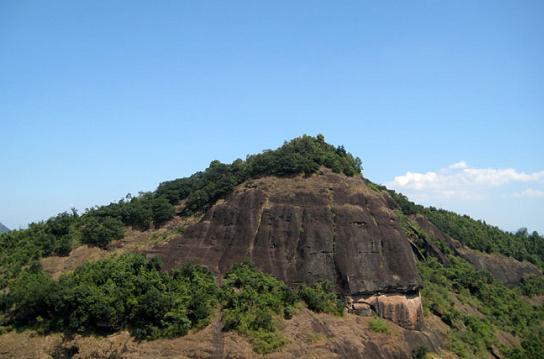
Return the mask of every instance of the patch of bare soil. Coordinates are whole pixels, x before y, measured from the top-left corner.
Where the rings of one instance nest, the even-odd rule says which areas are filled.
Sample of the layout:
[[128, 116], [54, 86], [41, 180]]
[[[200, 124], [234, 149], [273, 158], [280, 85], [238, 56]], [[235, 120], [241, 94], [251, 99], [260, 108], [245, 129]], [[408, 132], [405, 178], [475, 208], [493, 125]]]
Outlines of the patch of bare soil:
[[426, 328], [423, 332], [406, 330], [391, 322], [387, 323], [390, 328], [390, 334], [376, 333], [369, 329], [370, 318], [347, 314], [342, 317], [325, 314], [316, 314], [301, 306], [292, 320], [280, 320], [278, 326], [287, 343], [280, 351], [263, 356], [254, 352], [248, 339], [234, 332], [220, 332], [221, 324], [218, 313], [208, 327], [179, 338], [137, 342], [125, 331], [104, 337], [77, 335], [73, 338], [62, 341], [60, 334], [41, 336], [28, 331], [19, 333], [13, 332], [0, 336], [0, 358], [50, 358], [55, 352], [56, 358], [88, 359], [95, 358], [148, 359], [155, 358], [171, 359], [178, 358], [237, 358], [241, 359], [264, 358], [276, 359], [303, 358], [357, 358], [410, 359], [413, 350], [423, 345], [434, 351], [436, 358], [456, 358], [450, 353], [440, 350], [440, 346], [446, 334], [439, 319], [433, 316], [426, 318]]
[[529, 297], [525, 296], [522, 298], [532, 305], [539, 306], [544, 305], [544, 295], [537, 295], [535, 296]]
[[62, 336], [58, 334], [43, 336], [31, 331], [17, 332], [13, 331], [0, 335], [0, 359], [42, 359], [51, 358], [51, 355], [58, 346], [62, 344]]

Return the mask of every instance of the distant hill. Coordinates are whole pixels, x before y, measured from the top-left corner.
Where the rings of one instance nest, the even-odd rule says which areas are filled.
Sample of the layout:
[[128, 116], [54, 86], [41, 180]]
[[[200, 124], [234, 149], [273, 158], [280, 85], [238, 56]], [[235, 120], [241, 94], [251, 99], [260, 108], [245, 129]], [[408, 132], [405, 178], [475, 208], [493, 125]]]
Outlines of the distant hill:
[[10, 229], [6, 227], [6, 226], [1, 223], [0, 224], [0, 233], [2, 233], [9, 232], [10, 230]]

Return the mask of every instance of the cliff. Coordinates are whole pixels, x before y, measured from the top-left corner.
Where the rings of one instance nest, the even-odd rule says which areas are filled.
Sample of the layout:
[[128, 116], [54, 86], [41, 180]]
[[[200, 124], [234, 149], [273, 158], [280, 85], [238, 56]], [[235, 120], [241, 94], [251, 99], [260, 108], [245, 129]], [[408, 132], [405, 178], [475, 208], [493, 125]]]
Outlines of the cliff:
[[[183, 234], [171, 240], [165, 245], [155, 247], [147, 253], [149, 257], [161, 256], [166, 270], [190, 262], [204, 265], [218, 273], [224, 273], [236, 263], [249, 261], [260, 269], [281, 279], [292, 286], [303, 284], [312, 284], [318, 281], [331, 281], [344, 295], [357, 297], [375, 295], [383, 299], [388, 298], [381, 294], [411, 295], [417, 297], [415, 307], [404, 305], [402, 301], [394, 301], [395, 310], [388, 309], [392, 301], [378, 299], [373, 309], [377, 312], [390, 313], [389, 318], [409, 328], [420, 328], [420, 301], [417, 292], [423, 286], [416, 267], [415, 256], [395, 214], [388, 206], [390, 199], [386, 193], [374, 191], [359, 177], [345, 177], [322, 167], [320, 173], [307, 177], [301, 176], [284, 178], [266, 177], [250, 180], [240, 185], [224, 200], [211, 207], [200, 222], [188, 227]], [[396, 313], [403, 313], [398, 321]]]

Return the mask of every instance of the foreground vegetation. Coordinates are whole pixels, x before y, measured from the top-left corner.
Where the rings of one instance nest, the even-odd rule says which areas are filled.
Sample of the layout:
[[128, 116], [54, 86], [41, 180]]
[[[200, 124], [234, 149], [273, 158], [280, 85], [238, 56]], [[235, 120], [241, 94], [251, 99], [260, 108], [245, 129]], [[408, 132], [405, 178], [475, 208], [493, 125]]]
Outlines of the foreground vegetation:
[[[424, 281], [424, 287], [422, 292], [424, 311], [439, 316], [444, 323], [449, 326], [451, 331], [448, 343], [448, 348], [462, 358], [475, 358], [484, 357], [493, 350], [500, 350], [507, 358], [544, 358], [544, 343], [541, 337], [534, 334], [541, 332], [544, 321], [544, 307], [531, 304], [521, 296], [528, 292], [537, 292], [536, 286], [541, 282], [543, 278], [533, 278], [528, 280], [524, 291], [523, 287], [510, 289], [494, 279], [489, 273], [478, 270], [467, 261], [454, 255], [447, 246], [442, 245], [441, 250], [445, 252], [448, 260], [447, 265], [440, 263], [438, 259], [427, 253], [425, 258], [418, 261], [418, 269]], [[523, 342], [521, 348], [511, 349], [500, 343], [497, 337], [499, 331], [521, 338]], [[440, 243], [420, 229], [413, 223], [412, 231], [415, 227], [419, 231], [418, 235], [422, 235], [435, 244]]]
[[285, 340], [277, 331], [275, 317], [289, 319], [294, 315], [296, 302], [305, 301], [310, 309], [342, 315], [336, 294], [327, 290], [330, 286], [320, 283], [312, 287], [303, 287], [298, 291], [290, 289], [281, 281], [246, 264], [237, 265], [226, 275], [223, 287], [219, 289], [213, 275], [204, 267], [188, 265], [169, 273], [161, 271], [159, 263], [137, 254], [127, 254], [84, 264], [72, 273], [61, 276], [59, 280], [54, 280], [37, 266], [21, 272], [11, 285], [9, 291], [0, 295], [1, 325], [16, 328], [32, 328], [44, 333], [50, 332], [107, 334], [123, 329], [128, 329], [136, 339], [152, 339], [185, 335], [190, 330], [208, 325], [215, 307], [221, 303], [224, 330], [235, 330], [249, 338], [257, 353], [273, 352], [284, 344]]
[[[486, 357], [490, 351], [501, 351], [506, 358], [525, 358], [529, 359], [544, 358], [544, 306], [531, 304], [522, 296], [532, 296], [544, 293], [544, 280], [543, 276], [525, 278], [517, 288], [508, 288], [493, 278], [489, 273], [478, 270], [466, 260], [455, 255], [448, 245], [438, 240], [422, 229], [410, 219], [410, 215], [423, 215], [442, 231], [471, 248], [485, 252], [499, 253], [522, 260], [528, 260], [542, 268], [544, 261], [544, 238], [535, 232], [529, 235], [526, 230], [520, 230], [516, 234], [503, 231], [482, 221], [477, 221], [467, 216], [462, 216], [448, 211], [416, 205], [401, 194], [388, 190], [384, 187], [370, 184], [379, 190], [387, 190], [393, 197], [399, 208], [398, 214], [408, 236], [424, 237], [439, 248], [447, 256], [447, 264], [442, 264], [424, 245], [419, 251], [425, 256], [418, 261], [418, 269], [424, 281], [422, 295], [425, 312], [437, 315], [451, 330], [448, 343], [448, 348], [462, 358], [475, 358]], [[500, 331], [522, 339], [522, 345], [517, 348], [508, 348], [497, 339]]]
[[[526, 356], [526, 358], [542, 358], [544, 354], [544, 349], [542, 341], [531, 335], [541, 329], [544, 318], [544, 308], [540, 306], [534, 306], [525, 301], [516, 291], [507, 288], [493, 279], [489, 274], [475, 270], [469, 263], [458, 257], [450, 256], [451, 265], [447, 267], [443, 266], [433, 256], [419, 263], [419, 269], [425, 284], [422, 294], [424, 301], [424, 309], [437, 315], [452, 329], [449, 345], [451, 350], [463, 358], [484, 357], [494, 346], [499, 348], [500, 344], [496, 338], [496, 331], [500, 330], [526, 339], [524, 346], [534, 347], [540, 345], [539, 356]], [[506, 348], [501, 349], [508, 352]]]
[[5, 315], [5, 321], [16, 327], [33, 327], [43, 332], [53, 331], [110, 333], [122, 329], [129, 329], [137, 339], [152, 339], [160, 337], [172, 337], [186, 334], [190, 329], [208, 324], [210, 315], [217, 301], [218, 289], [210, 272], [203, 268], [189, 265], [170, 273], [161, 272], [157, 261], [147, 261], [142, 255], [131, 254], [123, 256], [108, 258], [100, 261], [87, 263], [56, 281], [52, 279], [39, 268], [33, 268], [20, 274], [11, 286], [9, 292], [1, 297], [0, 303]]

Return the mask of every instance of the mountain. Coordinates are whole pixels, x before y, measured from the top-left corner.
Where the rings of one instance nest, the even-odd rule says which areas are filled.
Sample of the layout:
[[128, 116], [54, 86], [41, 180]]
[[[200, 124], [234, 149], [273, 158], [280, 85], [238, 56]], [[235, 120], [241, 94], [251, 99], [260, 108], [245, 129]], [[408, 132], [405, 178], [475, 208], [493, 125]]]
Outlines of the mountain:
[[416, 205], [400, 194], [364, 179], [361, 161], [341, 147], [329, 145], [322, 136], [301, 136], [272, 151], [268, 151], [226, 164], [214, 160], [208, 168], [191, 176], [161, 183], [155, 191], [87, 210], [84, 214], [63, 213], [23, 230], [0, 235], [0, 303], [2, 332], [0, 342], [5, 358], [44, 356], [79, 358], [102, 357], [139, 358], [250, 358], [257, 357], [278, 358], [541, 358], [544, 354], [544, 238], [536, 232], [507, 233], [493, 226], [449, 211]]
[[0, 224], [0, 233], [10, 232], [8, 231], [10, 231], [9, 228], [8, 228], [4, 225], [1, 223]]
[[356, 297], [361, 301], [376, 300], [376, 306], [383, 307], [382, 313], [409, 329], [420, 328], [421, 308], [418, 294], [422, 284], [410, 243], [392, 209], [387, 206], [392, 200], [389, 196], [374, 191], [366, 185], [361, 177], [347, 177], [324, 168], [311, 177], [265, 177], [249, 180], [234, 189], [223, 202], [212, 206], [200, 222], [187, 228], [184, 235], [173, 239], [166, 244], [150, 250], [151, 257], [160, 256], [166, 268], [174, 268], [186, 263], [202, 264], [218, 273], [226, 273], [234, 264], [248, 260], [262, 271], [267, 272], [293, 286], [302, 283], [312, 285], [319, 281], [330, 281], [344, 295]]

